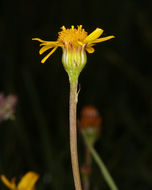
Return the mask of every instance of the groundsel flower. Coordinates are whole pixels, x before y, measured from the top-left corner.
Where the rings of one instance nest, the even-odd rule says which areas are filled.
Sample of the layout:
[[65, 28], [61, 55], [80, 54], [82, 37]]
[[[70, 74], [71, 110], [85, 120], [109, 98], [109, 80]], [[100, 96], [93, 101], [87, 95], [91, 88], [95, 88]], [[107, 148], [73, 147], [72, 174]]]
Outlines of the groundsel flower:
[[92, 53], [96, 50], [94, 50], [94, 44], [102, 42], [108, 40], [115, 37], [112, 35], [113, 36], [104, 37], [100, 38], [103, 32], [103, 30], [99, 28], [96, 28], [92, 33], [88, 35], [88, 34], [82, 27], [82, 25], [80, 25], [76, 28], [73, 26], [70, 27], [72, 28], [66, 29], [64, 25], [63, 27], [62, 25], [61, 30], [58, 34], [58, 38], [57, 41], [45, 41], [38, 38], [34, 38], [31, 40], [36, 40], [40, 42], [41, 42], [40, 46], [44, 46], [40, 49], [39, 53], [42, 54], [48, 50], [52, 49], [51, 50], [42, 60], [41, 62], [43, 63], [55, 52], [58, 47], [62, 47], [63, 51], [62, 61], [66, 71], [67, 71], [70, 79], [73, 78], [77, 78], [84, 67], [86, 63], [87, 59], [86, 54], [86, 50], [88, 53]]

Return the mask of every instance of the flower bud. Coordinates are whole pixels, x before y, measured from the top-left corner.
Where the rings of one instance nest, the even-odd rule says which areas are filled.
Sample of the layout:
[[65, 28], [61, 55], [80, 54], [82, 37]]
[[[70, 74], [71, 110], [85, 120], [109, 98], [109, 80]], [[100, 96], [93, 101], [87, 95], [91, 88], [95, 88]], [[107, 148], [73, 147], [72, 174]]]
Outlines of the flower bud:
[[94, 144], [97, 140], [99, 138], [101, 131], [102, 118], [101, 117], [99, 114], [98, 110], [93, 106], [86, 106], [82, 109], [80, 119], [78, 122], [78, 126], [81, 133], [85, 133], [85, 134], [90, 142], [90, 143]]

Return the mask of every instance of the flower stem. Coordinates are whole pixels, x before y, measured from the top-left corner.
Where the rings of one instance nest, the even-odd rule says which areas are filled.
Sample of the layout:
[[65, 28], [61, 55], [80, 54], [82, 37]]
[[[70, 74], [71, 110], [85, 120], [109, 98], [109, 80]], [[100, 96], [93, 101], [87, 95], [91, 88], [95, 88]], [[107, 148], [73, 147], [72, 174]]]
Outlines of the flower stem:
[[76, 117], [77, 99], [78, 94], [77, 91], [77, 80], [75, 81], [70, 81], [70, 95], [69, 110], [70, 128], [70, 144], [71, 158], [73, 174], [75, 187], [76, 190], [82, 190], [80, 176], [78, 160], [77, 143], [77, 132]]
[[110, 174], [101, 158], [98, 154], [94, 148], [94, 146], [88, 141], [87, 137], [83, 132], [82, 134], [84, 138], [85, 143], [88, 148], [90, 151], [94, 159], [99, 167], [101, 172], [105, 179], [111, 190], [118, 190], [118, 188], [115, 183]]

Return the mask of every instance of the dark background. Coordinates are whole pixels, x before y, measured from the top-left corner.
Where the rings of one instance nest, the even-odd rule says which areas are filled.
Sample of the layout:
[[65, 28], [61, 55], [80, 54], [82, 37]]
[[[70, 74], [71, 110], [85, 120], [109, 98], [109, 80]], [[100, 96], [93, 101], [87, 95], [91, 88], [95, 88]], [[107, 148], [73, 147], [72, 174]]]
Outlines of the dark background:
[[[10, 178], [14, 176], [18, 179], [28, 171], [32, 170], [40, 173], [40, 179], [37, 185], [37, 189], [50, 189], [54, 190], [67, 189], [74, 189], [70, 159], [69, 144], [68, 117], [68, 107], [69, 85], [67, 75], [63, 68], [61, 61], [62, 52], [59, 48], [43, 66], [40, 62], [43, 56], [38, 55], [39, 48], [38, 43], [31, 40], [33, 36], [48, 40], [56, 40], [61, 26], [64, 25], [67, 27], [82, 24], [88, 33], [92, 32], [97, 26], [104, 29], [104, 36], [115, 35], [116, 38], [96, 45], [94, 54], [88, 55], [88, 62], [80, 77], [81, 91], [79, 95], [78, 112], [78, 116], [82, 107], [89, 104], [96, 106], [99, 110], [103, 118], [103, 124], [102, 135], [96, 146], [97, 149], [115, 180], [120, 190], [152, 190], [152, 151], [151, 147], [152, 141], [152, 90], [151, 85], [152, 79], [151, 75], [152, 35], [151, 15], [152, 1], [127, 0], [87, 1], [72, 1], [68, 0], [64, 1], [51, 1], [18, 0], [14, 1], [6, 0], [0, 0], [0, 91], [7, 95], [11, 93], [16, 94], [18, 98], [18, 102], [16, 110], [16, 119], [13, 121], [6, 121], [0, 124], [0, 173], [5, 175]], [[108, 190], [107, 185], [101, 177], [100, 172], [95, 163], [93, 163], [92, 184], [92, 189], [103, 190]], [[78, 136], [80, 163], [83, 163], [83, 154], [84, 146], [80, 135]], [[0, 188], [5, 189], [1, 182]]]

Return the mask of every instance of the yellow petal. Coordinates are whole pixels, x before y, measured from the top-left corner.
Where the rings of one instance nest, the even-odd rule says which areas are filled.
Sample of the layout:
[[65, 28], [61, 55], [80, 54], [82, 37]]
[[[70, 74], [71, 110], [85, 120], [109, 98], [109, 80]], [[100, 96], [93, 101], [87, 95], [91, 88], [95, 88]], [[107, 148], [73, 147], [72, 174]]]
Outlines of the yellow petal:
[[93, 41], [92, 43], [98, 43], [111, 39], [116, 37], [114, 36], [109, 36], [107, 37], [99, 38]]
[[92, 42], [94, 40], [98, 38], [99, 38], [99, 37], [103, 32], [103, 30], [99, 28], [98, 28], [95, 30], [85, 38], [84, 43]]
[[39, 51], [40, 56], [42, 54], [46, 51], [54, 47], [54, 45], [45, 45], [47, 46], [43, 46]]
[[41, 39], [37, 38], [33, 38], [31, 39], [37, 41], [41, 42], [40, 46], [45, 45], [58, 44], [58, 42], [56, 41], [45, 41]]
[[95, 49], [91, 47], [87, 47], [85, 48], [88, 53], [92, 53], [96, 50]]
[[54, 46], [59, 44], [59, 42], [57, 41], [46, 41], [42, 43], [41, 42], [40, 46], [49, 45], [54, 45]]
[[1, 175], [1, 179], [4, 184], [10, 189], [12, 190], [16, 189], [16, 186], [15, 181], [10, 182], [4, 175]]
[[32, 38], [32, 40], [38, 41], [43, 43], [44, 42], [48, 42], [46, 41], [45, 41], [39, 38]]
[[55, 52], [58, 47], [56, 46], [57, 47], [53, 48], [53, 50], [41, 60], [41, 63], [44, 63], [48, 58], [50, 56]]
[[39, 175], [37, 173], [33, 172], [29, 172], [23, 176], [17, 187], [18, 190], [32, 190], [35, 184], [39, 177]]
[[86, 45], [88, 46], [86, 47], [91, 47], [95, 45], [96, 44], [91, 43]]

